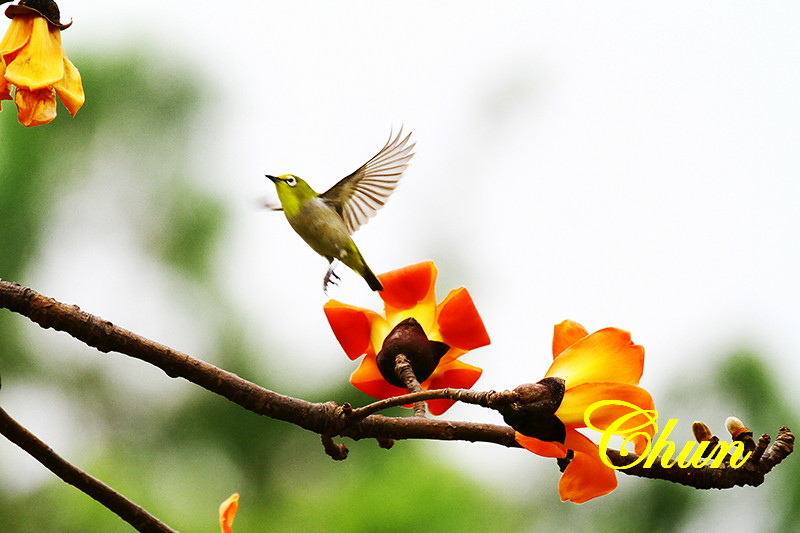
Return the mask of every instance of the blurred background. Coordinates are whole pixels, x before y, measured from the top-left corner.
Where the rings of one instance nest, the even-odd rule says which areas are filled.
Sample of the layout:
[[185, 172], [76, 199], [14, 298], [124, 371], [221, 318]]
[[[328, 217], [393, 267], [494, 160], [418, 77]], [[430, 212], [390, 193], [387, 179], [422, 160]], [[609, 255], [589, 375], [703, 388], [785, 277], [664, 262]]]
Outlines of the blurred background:
[[[797, 424], [800, 189], [797, 149], [800, 144], [800, 6], [793, 2], [672, 2], [667, 6], [629, 2], [256, 2], [112, 2], [62, 1], [62, 20], [75, 20], [63, 34], [64, 48], [83, 76], [87, 102], [74, 119], [61, 107], [54, 123], [26, 130], [9, 101], [0, 117], [0, 275], [280, 392], [313, 401], [369, 402], [347, 382], [354, 366], [340, 349], [321, 311], [328, 297], [379, 310], [380, 301], [357, 276], [340, 266], [341, 284], [323, 295], [321, 285], [327, 264], [293, 233], [283, 215], [262, 208], [277, 197], [265, 174], [297, 173], [321, 192], [370, 158], [401, 125], [414, 133], [418, 152], [390, 203], [354, 237], [375, 273], [432, 258], [439, 268], [438, 297], [461, 285], [468, 287], [494, 342], [463, 359], [485, 369], [476, 389], [504, 389], [541, 378], [549, 365], [552, 325], [570, 317], [593, 331], [609, 325], [629, 330], [647, 354], [643, 384], [653, 395], [662, 420], [678, 418], [675, 442], [689, 440], [692, 420], [703, 420], [723, 438], [725, 417], [738, 416], [758, 435]], [[792, 456], [758, 487], [706, 492], [619, 474], [619, 490], [581, 506], [558, 501], [556, 463], [522, 451], [469, 443], [399, 442], [388, 452], [372, 442], [349, 442], [350, 458], [336, 463], [323, 453], [318, 437], [293, 426], [259, 417], [213, 395], [119, 354], [105, 354], [0, 310], [0, 405], [61, 454], [182, 531], [217, 532], [217, 505], [234, 491], [243, 494], [235, 531], [539, 531], [583, 527], [596, 531], [691, 531], [728, 528], [794, 529], [800, 464]], [[0, 524], [10, 532], [130, 531], [128, 526], [88, 497], [58, 480], [11, 443], [0, 440]], [[456, 405], [445, 418], [500, 423], [498, 414]]]

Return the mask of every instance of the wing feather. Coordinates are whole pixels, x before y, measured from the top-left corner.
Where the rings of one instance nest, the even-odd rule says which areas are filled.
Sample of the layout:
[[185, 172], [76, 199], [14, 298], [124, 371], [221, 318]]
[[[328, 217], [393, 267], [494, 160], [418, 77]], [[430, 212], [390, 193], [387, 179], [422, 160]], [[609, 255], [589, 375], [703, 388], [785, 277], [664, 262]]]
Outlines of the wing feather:
[[368, 221], [386, 202], [397, 186], [402, 175], [414, 154], [413, 150], [415, 143], [409, 143], [411, 133], [403, 137], [402, 127], [396, 136], [390, 136], [383, 148], [373, 157], [358, 169], [340, 181], [320, 196], [327, 203], [338, 212], [345, 222], [348, 230], [351, 234]]

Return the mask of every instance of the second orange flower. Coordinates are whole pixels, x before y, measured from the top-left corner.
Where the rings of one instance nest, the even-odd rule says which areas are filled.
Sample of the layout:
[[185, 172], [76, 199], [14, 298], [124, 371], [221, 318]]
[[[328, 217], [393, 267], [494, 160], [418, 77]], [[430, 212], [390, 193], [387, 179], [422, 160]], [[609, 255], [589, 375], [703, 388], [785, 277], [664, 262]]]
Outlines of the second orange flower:
[[[382, 399], [407, 394], [407, 390], [391, 384], [379, 370], [376, 358], [389, 334], [403, 321], [412, 318], [419, 324], [429, 340], [446, 350], [428, 377], [420, 378], [422, 389], [427, 390], [443, 388], [471, 388], [483, 372], [480, 368], [462, 362], [458, 359], [469, 351], [489, 344], [490, 340], [480, 316], [467, 289], [462, 287], [452, 290], [441, 303], [436, 304], [435, 287], [437, 269], [433, 262], [427, 261], [398, 269], [378, 276], [385, 289], [378, 293], [384, 302], [384, 313], [380, 314], [374, 311], [331, 300], [325, 304], [324, 310], [335, 336], [350, 359], [365, 356], [349, 380], [359, 390], [378, 399]], [[443, 414], [454, 402], [450, 400], [438, 399], [427, 401], [430, 412], [435, 415]]]

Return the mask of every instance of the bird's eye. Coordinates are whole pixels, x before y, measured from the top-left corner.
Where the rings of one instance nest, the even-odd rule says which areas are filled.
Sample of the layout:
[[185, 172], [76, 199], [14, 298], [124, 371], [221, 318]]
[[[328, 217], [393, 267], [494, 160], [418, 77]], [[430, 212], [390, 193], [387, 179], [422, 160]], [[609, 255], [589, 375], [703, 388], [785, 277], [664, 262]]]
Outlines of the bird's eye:
[[292, 187], [296, 186], [297, 182], [296, 178], [294, 176], [290, 176], [284, 181], [291, 187]]

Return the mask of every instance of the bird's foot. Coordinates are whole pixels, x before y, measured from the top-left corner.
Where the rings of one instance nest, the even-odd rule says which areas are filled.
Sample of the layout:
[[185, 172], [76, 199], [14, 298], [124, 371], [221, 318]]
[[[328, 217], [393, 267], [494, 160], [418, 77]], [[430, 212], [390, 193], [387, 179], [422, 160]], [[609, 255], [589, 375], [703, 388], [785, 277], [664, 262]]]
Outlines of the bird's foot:
[[323, 289], [325, 294], [327, 294], [327, 289], [329, 284], [338, 285], [336, 281], [341, 279], [334, 271], [336, 264], [332, 263], [328, 269], [324, 277], [323, 282]]

